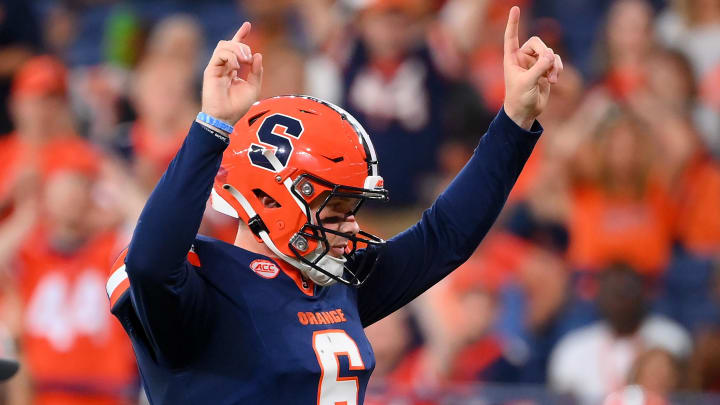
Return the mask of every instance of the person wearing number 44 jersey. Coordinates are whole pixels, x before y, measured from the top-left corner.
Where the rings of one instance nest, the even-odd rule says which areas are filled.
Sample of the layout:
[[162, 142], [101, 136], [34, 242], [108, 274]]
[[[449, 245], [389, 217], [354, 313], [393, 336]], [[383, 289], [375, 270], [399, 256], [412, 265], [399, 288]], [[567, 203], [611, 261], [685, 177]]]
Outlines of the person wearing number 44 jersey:
[[[360, 230], [355, 215], [365, 199], [387, 200], [371, 139], [359, 123], [339, 107], [307, 96], [283, 96], [256, 102], [262, 79], [262, 57], [243, 43], [251, 25], [245, 22], [231, 40], [219, 42], [204, 73], [202, 107], [183, 144], [145, 205], [129, 246], [112, 267], [106, 288], [114, 315], [121, 321], [133, 344], [146, 391], [152, 404], [362, 404], [375, 357], [362, 329], [397, 310], [450, 273], [471, 255], [494, 221], [543, 128], [535, 119], [547, 104], [550, 88], [562, 70], [561, 60], [535, 36], [520, 46], [518, 40], [519, 8], [510, 9], [505, 38], [506, 101], [464, 169], [414, 226], [386, 241]], [[196, 235], [208, 197], [216, 209], [241, 220], [234, 245]]]

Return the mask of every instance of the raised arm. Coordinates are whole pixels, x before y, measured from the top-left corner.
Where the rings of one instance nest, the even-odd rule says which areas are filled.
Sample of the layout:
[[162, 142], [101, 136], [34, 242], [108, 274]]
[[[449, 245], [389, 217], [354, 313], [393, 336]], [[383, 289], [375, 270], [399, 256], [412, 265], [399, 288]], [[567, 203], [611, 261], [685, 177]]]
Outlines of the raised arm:
[[[222, 159], [222, 154], [228, 143], [229, 129], [243, 116], [258, 97], [262, 75], [262, 60], [259, 54], [252, 55], [248, 46], [241, 42], [250, 31], [250, 23], [245, 23], [230, 41], [220, 41], [204, 73], [202, 100], [202, 112], [220, 122], [204, 119], [200, 116], [192, 125], [182, 146], [150, 196], [140, 216], [124, 261], [125, 267], [119, 266], [108, 284], [108, 292], [114, 305], [120, 291], [110, 291], [111, 287], [123, 286], [130, 291], [134, 309], [152, 346], [169, 357], [182, 352], [183, 343], [194, 336], [187, 336], [188, 331], [202, 330], [198, 322], [208, 322], [209, 308], [203, 283], [186, 258], [196, 236], [211, 189]], [[248, 66], [246, 78], [239, 77], [243, 66]], [[126, 271], [130, 284], [120, 282]]]
[[[369, 325], [409, 302], [436, 283], [469, 258], [496, 219], [504, 204], [510, 191], [530, 154], [542, 130], [536, 119], [547, 103], [551, 84], [555, 83], [562, 68], [561, 60], [535, 36], [519, 48], [518, 35], [519, 8], [513, 7], [510, 12], [505, 35], [504, 68], [506, 92], [504, 106], [492, 123], [468, 163], [417, 224], [389, 241], [380, 256], [378, 266], [372, 277], [359, 291], [358, 301], [363, 324]], [[366, 254], [376, 253], [369, 250]]]

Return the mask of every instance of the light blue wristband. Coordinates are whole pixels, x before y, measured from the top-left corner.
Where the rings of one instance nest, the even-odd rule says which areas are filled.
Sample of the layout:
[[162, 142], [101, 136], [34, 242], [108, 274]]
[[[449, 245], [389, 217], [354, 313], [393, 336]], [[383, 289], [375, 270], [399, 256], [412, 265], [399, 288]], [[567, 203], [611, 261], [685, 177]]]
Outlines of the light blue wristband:
[[216, 128], [220, 130], [229, 134], [233, 132], [234, 129], [233, 126], [227, 123], [209, 115], [203, 112], [199, 112], [196, 119], [199, 121]]

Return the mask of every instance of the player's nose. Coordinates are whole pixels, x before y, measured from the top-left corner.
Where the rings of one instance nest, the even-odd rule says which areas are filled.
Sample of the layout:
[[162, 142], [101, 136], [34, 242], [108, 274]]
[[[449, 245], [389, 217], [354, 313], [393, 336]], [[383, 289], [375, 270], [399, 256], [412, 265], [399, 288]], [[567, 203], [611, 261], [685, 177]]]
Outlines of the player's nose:
[[348, 233], [355, 235], [359, 232], [360, 228], [358, 223], [354, 215], [350, 215], [345, 218], [340, 228], [341, 232]]

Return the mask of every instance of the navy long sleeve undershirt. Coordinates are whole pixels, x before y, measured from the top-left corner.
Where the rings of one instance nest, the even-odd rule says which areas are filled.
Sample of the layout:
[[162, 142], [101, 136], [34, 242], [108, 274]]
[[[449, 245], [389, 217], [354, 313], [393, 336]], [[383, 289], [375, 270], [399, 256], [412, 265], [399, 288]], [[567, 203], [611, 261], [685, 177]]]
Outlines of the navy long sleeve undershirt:
[[[383, 318], [406, 304], [439, 281], [469, 258], [495, 221], [542, 131], [540, 124], [536, 120], [529, 132], [515, 124], [502, 109], [491, 124], [486, 134], [482, 138], [471, 159], [443, 193], [437, 199], [431, 208], [427, 210], [417, 224], [389, 240], [380, 257], [377, 267], [371, 277], [358, 291], [358, 303], [363, 324], [367, 326]], [[375, 252], [363, 252], [370, 255]]]
[[199, 228], [215, 177], [220, 166], [222, 155], [228, 144], [228, 140], [195, 122], [191, 127], [183, 145], [154, 189], [140, 216], [131, 241], [125, 261], [133, 305], [151, 345], [157, 354], [166, 359], [178, 358], [187, 343], [201, 343], [197, 340], [204, 332], [203, 326], [211, 320], [205, 284], [186, 259]]

